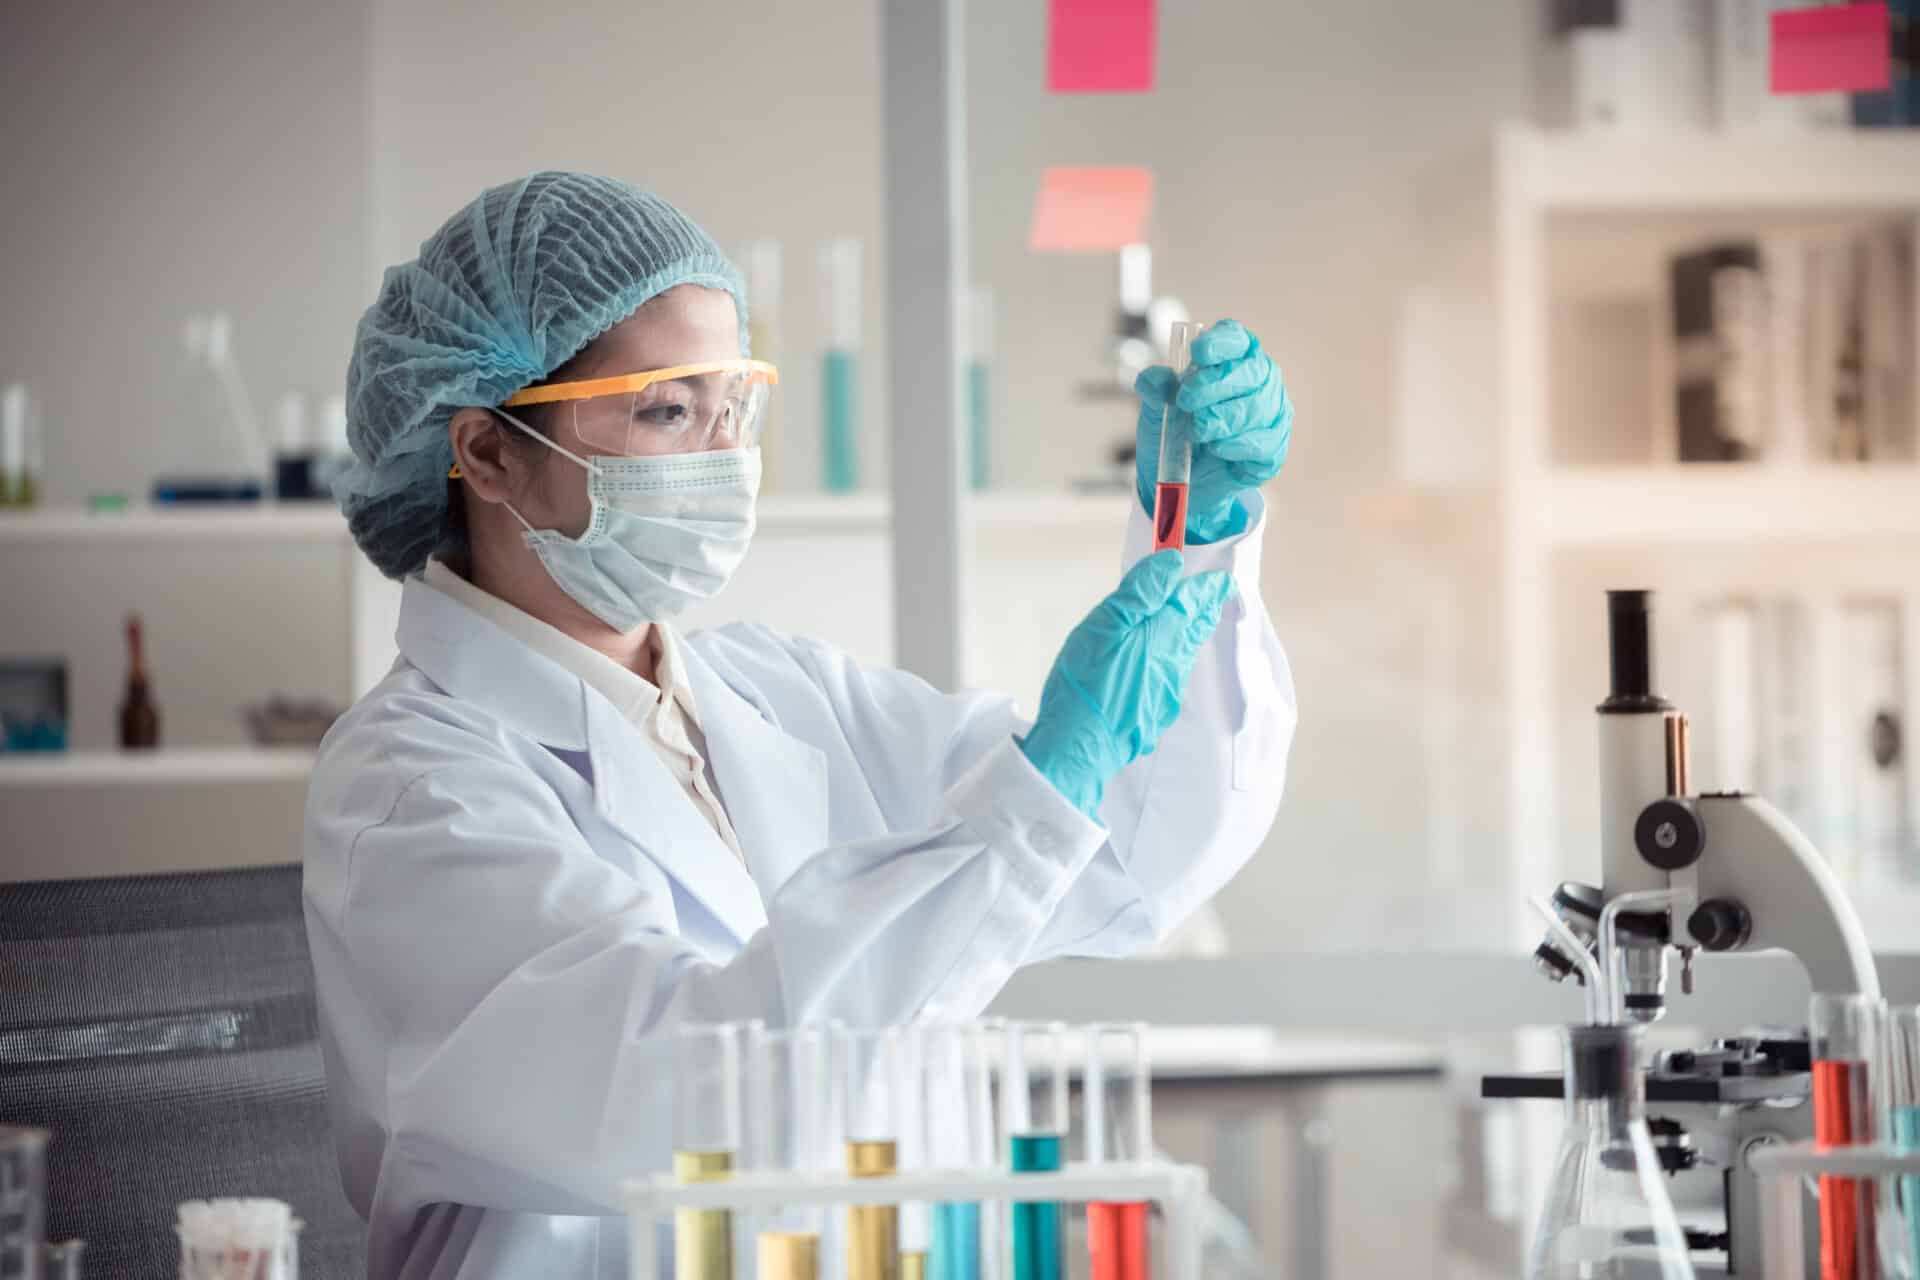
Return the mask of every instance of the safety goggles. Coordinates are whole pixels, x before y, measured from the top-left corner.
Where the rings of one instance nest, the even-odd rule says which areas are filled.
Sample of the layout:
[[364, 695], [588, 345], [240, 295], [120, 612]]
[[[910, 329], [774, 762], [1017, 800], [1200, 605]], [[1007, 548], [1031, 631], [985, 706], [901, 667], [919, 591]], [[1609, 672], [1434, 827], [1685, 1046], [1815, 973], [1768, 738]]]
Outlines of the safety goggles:
[[529, 386], [502, 402], [503, 409], [542, 404], [560, 405], [578, 440], [598, 450], [626, 457], [756, 447], [772, 387], [779, 381], [776, 367], [770, 363], [742, 359], [677, 366], [609, 378]]

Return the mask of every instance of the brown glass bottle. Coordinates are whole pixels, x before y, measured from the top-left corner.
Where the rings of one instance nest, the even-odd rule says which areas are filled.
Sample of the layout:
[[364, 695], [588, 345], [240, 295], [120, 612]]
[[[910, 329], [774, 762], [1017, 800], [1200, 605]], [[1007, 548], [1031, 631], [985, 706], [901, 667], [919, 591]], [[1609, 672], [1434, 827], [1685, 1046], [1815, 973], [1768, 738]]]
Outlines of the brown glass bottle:
[[158, 747], [160, 739], [160, 720], [159, 711], [151, 696], [144, 654], [141, 619], [138, 614], [128, 616], [126, 627], [129, 652], [129, 666], [126, 690], [120, 709], [120, 744], [122, 748], [143, 749]]

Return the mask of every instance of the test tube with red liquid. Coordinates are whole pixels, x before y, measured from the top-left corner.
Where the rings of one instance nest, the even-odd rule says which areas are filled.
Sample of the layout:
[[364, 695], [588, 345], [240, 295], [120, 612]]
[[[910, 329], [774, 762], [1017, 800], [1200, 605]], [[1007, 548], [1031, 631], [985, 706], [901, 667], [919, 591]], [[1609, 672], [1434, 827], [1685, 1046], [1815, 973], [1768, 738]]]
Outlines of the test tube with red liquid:
[[[1170, 401], [1163, 418], [1156, 478], [1154, 513], [1154, 551], [1184, 548], [1192, 458], [1192, 441], [1184, 417], [1177, 415]], [[1169, 342], [1169, 363], [1177, 376], [1184, 376], [1189, 365], [1191, 344], [1203, 328], [1199, 322], [1177, 321], [1172, 324]]]
[[[1814, 994], [1810, 1009], [1815, 1143], [1824, 1148], [1874, 1143], [1876, 1130], [1869, 1079], [1870, 1065], [1877, 1061], [1883, 1005], [1876, 996]], [[1871, 1180], [1823, 1175], [1819, 1180], [1821, 1280], [1878, 1280], [1874, 1217], [1874, 1188]]]
[[[1087, 1029], [1087, 1064], [1083, 1079], [1085, 1155], [1088, 1166], [1142, 1165], [1152, 1161], [1150, 1078], [1145, 1023], [1097, 1024]], [[1145, 1201], [1113, 1202], [1089, 1202], [1087, 1216], [1091, 1280], [1150, 1280], [1149, 1204]]]

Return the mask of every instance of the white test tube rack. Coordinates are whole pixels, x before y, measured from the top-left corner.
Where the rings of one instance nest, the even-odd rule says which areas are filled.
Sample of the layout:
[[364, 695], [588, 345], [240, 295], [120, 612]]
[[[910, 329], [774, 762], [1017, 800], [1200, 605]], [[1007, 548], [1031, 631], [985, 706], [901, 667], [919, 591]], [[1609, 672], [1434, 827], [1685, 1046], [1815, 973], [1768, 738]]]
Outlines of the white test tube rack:
[[[1920, 1152], [1898, 1153], [1886, 1145], [1857, 1145], [1824, 1148], [1810, 1142], [1769, 1144], [1751, 1154], [1752, 1167], [1760, 1180], [1764, 1253], [1763, 1280], [1815, 1280], [1815, 1274], [1806, 1271], [1802, 1211], [1804, 1180], [1826, 1176], [1878, 1181], [1889, 1177], [1920, 1176]], [[1877, 1240], [1866, 1244], [1870, 1251], [1877, 1248]]]
[[911, 1202], [1012, 1203], [1154, 1202], [1160, 1205], [1168, 1280], [1202, 1280], [1202, 1210], [1209, 1192], [1206, 1170], [1196, 1166], [1156, 1163], [1146, 1165], [1070, 1166], [1055, 1173], [973, 1172], [911, 1172], [876, 1178], [855, 1178], [847, 1175], [739, 1174], [710, 1182], [682, 1182], [667, 1174], [628, 1180], [622, 1185], [629, 1218], [631, 1280], [671, 1280], [670, 1263], [659, 1256], [656, 1234], [676, 1210], [724, 1210], [742, 1214], [802, 1206], [898, 1205]]

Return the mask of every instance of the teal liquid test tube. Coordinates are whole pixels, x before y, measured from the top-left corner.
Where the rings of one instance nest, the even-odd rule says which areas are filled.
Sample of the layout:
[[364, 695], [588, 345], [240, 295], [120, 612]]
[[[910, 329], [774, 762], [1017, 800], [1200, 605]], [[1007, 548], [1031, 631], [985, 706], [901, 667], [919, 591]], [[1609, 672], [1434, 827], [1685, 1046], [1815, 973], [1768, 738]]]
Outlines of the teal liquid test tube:
[[[1905, 1005], [1892, 1008], [1888, 1020], [1888, 1077], [1885, 1084], [1890, 1115], [1890, 1138], [1897, 1154], [1920, 1154], [1920, 1006]], [[1890, 1277], [1920, 1277], [1920, 1175], [1897, 1178], [1896, 1217], [1901, 1229], [1882, 1235], [1882, 1248], [1903, 1250], [1904, 1258], [1885, 1260], [1884, 1274]]]
[[[1064, 1023], [1015, 1023], [1008, 1025], [1002, 1101], [1006, 1114], [1009, 1166], [1014, 1174], [1056, 1172], [1063, 1168], [1065, 1142], [1069, 1127], [1067, 1049], [1067, 1029]], [[1012, 1280], [1065, 1280], [1065, 1209], [1059, 1202], [1014, 1203], [1011, 1212]]]
[[[929, 1024], [919, 1029], [925, 1167], [938, 1171], [979, 1173], [997, 1168], [987, 1024], [968, 1024]], [[927, 1252], [928, 1280], [984, 1280], [982, 1266], [985, 1249], [984, 1216], [978, 1202], [940, 1202], [931, 1206]]]
[[851, 492], [859, 487], [858, 453], [861, 327], [861, 243], [855, 238], [839, 237], [821, 246], [819, 257], [823, 330], [826, 336], [822, 368], [822, 487], [829, 492]]
[[993, 299], [991, 291], [976, 286], [969, 293], [968, 354], [966, 368], [966, 383], [970, 487], [976, 491], [986, 490], [990, 485], [991, 377], [993, 354]]

